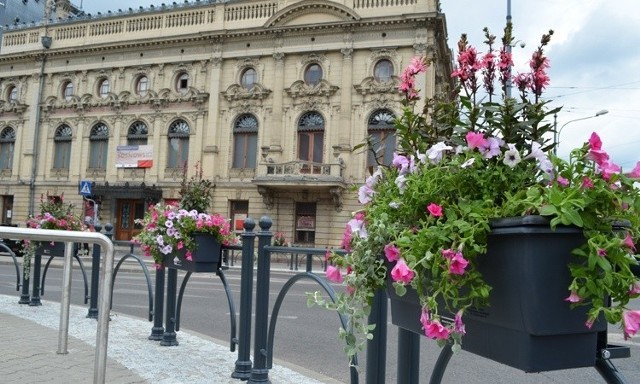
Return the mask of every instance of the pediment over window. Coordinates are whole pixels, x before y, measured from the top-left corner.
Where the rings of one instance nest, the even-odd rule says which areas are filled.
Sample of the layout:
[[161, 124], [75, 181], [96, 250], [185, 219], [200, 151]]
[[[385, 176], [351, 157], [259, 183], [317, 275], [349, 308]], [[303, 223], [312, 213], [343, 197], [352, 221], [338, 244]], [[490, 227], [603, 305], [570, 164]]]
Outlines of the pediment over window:
[[228, 87], [226, 91], [222, 92], [223, 97], [228, 101], [247, 100], [253, 99], [262, 100], [266, 98], [272, 91], [266, 88], [262, 85], [256, 82], [250, 90], [246, 89], [239, 84], [233, 84]]
[[284, 8], [271, 17], [265, 24], [265, 28], [280, 26], [286, 26], [316, 24], [342, 22], [351, 22], [360, 20], [360, 16], [355, 11], [337, 3], [329, 1], [308, 0], [304, 0]]
[[291, 87], [284, 89], [290, 97], [294, 99], [304, 97], [316, 96], [323, 97], [331, 97], [338, 91], [339, 87], [331, 85], [328, 81], [322, 80], [315, 86], [311, 86], [307, 85], [304, 81], [298, 80], [291, 85]]
[[399, 78], [395, 76], [392, 76], [391, 80], [385, 83], [381, 83], [375, 80], [374, 77], [368, 77], [363, 80], [360, 84], [354, 85], [354, 89], [361, 95], [373, 94], [390, 93], [398, 93], [398, 87], [400, 83]]

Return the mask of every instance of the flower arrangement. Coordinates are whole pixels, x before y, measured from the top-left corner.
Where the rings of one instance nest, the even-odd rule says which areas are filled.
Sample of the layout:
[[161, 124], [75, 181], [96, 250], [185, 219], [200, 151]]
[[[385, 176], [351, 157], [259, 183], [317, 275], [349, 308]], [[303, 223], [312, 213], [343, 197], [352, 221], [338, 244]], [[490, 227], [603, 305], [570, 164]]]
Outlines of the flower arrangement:
[[[41, 194], [40, 199], [39, 214], [29, 217], [26, 222], [26, 227], [29, 228], [58, 230], [75, 231], [82, 231], [86, 230], [86, 226], [82, 221], [78, 215], [74, 214], [74, 205], [64, 203], [64, 194], [57, 196], [52, 196], [47, 193], [46, 198]], [[25, 240], [23, 249], [24, 265], [29, 267], [31, 258], [40, 244], [40, 242]], [[28, 273], [28, 267], [25, 272]]]
[[192, 253], [196, 250], [196, 244], [192, 235], [197, 232], [212, 234], [224, 245], [236, 244], [237, 240], [231, 229], [229, 221], [220, 214], [211, 215], [194, 210], [188, 211], [176, 205], [161, 202], [151, 206], [143, 219], [137, 222], [143, 225], [142, 231], [133, 240], [140, 245], [145, 256], [152, 256], [157, 267], [162, 265], [165, 255], [175, 253], [179, 250], [185, 249], [185, 260], [192, 261]]
[[64, 204], [64, 195], [59, 196], [50, 196], [47, 192], [46, 199], [41, 194], [40, 201], [39, 214], [28, 218], [26, 224], [27, 228], [52, 229], [57, 230], [80, 231], [87, 229], [80, 217], [74, 214], [74, 204]]
[[194, 165], [195, 173], [190, 179], [187, 179], [187, 172], [186, 163], [183, 172], [183, 178], [181, 182], [181, 187], [179, 191], [180, 201], [180, 206], [188, 211], [195, 210], [199, 212], [206, 212], [209, 210], [211, 202], [211, 195], [216, 185], [211, 180], [203, 178], [203, 171], [199, 162]]
[[[396, 293], [402, 297], [410, 286], [417, 292], [422, 310], [414, 315], [421, 322], [425, 335], [441, 344], [452, 343], [454, 352], [459, 350], [465, 333], [464, 320], [467, 309], [486, 307], [492, 289], [477, 270], [478, 257], [486, 253], [492, 219], [528, 215], [541, 215], [548, 218], [551, 228], [571, 225], [582, 229], [586, 243], [572, 252], [576, 261], [568, 265], [572, 279], [565, 299], [568, 305], [588, 308], [584, 326], [589, 328], [600, 315], [612, 324], [621, 324], [626, 338], [640, 330], [640, 311], [628, 310], [627, 303], [640, 295], [640, 283], [631, 270], [637, 266], [634, 241], [639, 235], [640, 194], [633, 179], [640, 177], [640, 163], [628, 174], [610, 160], [595, 132], [588, 143], [572, 151], [568, 160], [557, 158], [550, 151], [556, 143], [548, 143], [554, 127], [544, 119], [559, 110], [549, 108], [541, 96], [550, 81], [546, 71], [550, 64], [543, 52], [553, 32], [543, 35], [540, 44], [531, 56], [529, 73], [511, 76], [512, 61], [507, 46], [512, 44], [511, 25], [507, 25], [500, 49], [495, 50], [496, 38], [485, 29], [487, 53], [481, 54], [462, 36], [458, 45], [457, 67], [452, 74], [459, 84], [455, 98], [448, 100], [427, 100], [419, 113], [415, 109], [418, 97], [414, 78], [427, 70], [428, 62], [416, 57], [402, 74], [399, 90], [404, 96], [403, 114], [396, 119], [397, 151], [390, 165], [381, 164], [358, 190], [359, 201], [364, 205], [347, 224], [342, 245], [347, 255], [328, 254], [327, 279], [345, 284], [346, 291], [338, 295], [335, 303], [327, 301], [318, 292], [310, 294], [309, 301], [339, 311], [350, 319], [348, 329], [341, 329], [347, 354], [352, 355], [362, 348], [375, 325], [366, 322], [375, 291], [385, 287], [385, 279], [391, 279]], [[514, 98], [504, 97], [512, 79], [519, 93]], [[612, 222], [621, 220], [629, 225], [622, 231], [612, 231]], [[443, 321], [443, 311], [452, 314], [453, 321]], [[502, 97], [498, 99], [495, 82], [501, 85]]]
[[286, 237], [284, 233], [280, 231], [279, 231], [275, 233], [273, 239], [273, 245], [276, 246], [286, 246], [287, 244]]

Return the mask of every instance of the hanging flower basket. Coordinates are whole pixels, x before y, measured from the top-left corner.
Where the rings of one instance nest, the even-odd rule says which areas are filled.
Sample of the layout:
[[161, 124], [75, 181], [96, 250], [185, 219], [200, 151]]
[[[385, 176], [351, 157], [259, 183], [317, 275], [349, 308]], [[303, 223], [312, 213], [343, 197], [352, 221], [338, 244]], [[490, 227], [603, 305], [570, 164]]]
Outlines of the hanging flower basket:
[[166, 255], [164, 261], [164, 265], [169, 268], [193, 272], [215, 272], [221, 268], [221, 259], [222, 245], [215, 235], [208, 233], [196, 232], [191, 235], [196, 245], [194, 250], [191, 253], [191, 261], [186, 256], [186, 252], [184, 248]]
[[[585, 242], [581, 229], [574, 227], [561, 227], [551, 230], [548, 220], [540, 216], [526, 216], [498, 220], [492, 223], [492, 230], [489, 236], [487, 253], [479, 258], [478, 269], [492, 288], [489, 307], [482, 310], [469, 310], [465, 315], [466, 334], [463, 338], [462, 349], [527, 372], [535, 372], [595, 366], [597, 345], [597, 333], [607, 329], [607, 323], [600, 317], [590, 328], [585, 325], [586, 307], [572, 309], [565, 299], [571, 278], [567, 265], [574, 261], [571, 251]], [[391, 300], [392, 323], [405, 329], [424, 335], [418, 315], [421, 309], [416, 291], [410, 288], [402, 298], [396, 294], [388, 278], [388, 290]]]

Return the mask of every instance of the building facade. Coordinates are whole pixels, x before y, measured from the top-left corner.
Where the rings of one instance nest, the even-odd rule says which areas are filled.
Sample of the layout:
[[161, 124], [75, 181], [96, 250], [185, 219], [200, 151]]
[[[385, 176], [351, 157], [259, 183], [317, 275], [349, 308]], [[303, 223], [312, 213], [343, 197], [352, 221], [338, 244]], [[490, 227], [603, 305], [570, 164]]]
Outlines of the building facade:
[[[213, 210], [229, 216], [236, 225], [245, 217], [271, 216], [274, 231], [282, 231], [292, 245], [339, 247], [344, 225], [359, 205], [352, 186], [363, 183], [375, 161], [372, 155], [352, 149], [370, 136], [380, 146], [379, 161], [388, 161], [395, 145], [393, 118], [401, 112], [401, 96], [397, 91], [398, 75], [414, 56], [427, 56], [433, 64], [417, 85], [424, 97], [451, 90], [452, 57], [446, 41], [446, 23], [437, 0], [282, 0], [196, 1], [73, 17], [68, 0], [56, 0], [55, 20], [4, 31], [0, 56], [0, 196], [2, 223], [20, 224], [37, 209], [41, 195], [62, 195], [84, 215], [92, 218], [93, 201], [98, 202], [100, 223], [113, 222], [117, 240], [128, 240], [140, 230], [133, 220], [142, 217], [149, 202], [176, 199], [185, 170], [189, 178], [200, 164], [206, 177], [214, 181]], [[89, 200], [79, 194], [81, 184]]]

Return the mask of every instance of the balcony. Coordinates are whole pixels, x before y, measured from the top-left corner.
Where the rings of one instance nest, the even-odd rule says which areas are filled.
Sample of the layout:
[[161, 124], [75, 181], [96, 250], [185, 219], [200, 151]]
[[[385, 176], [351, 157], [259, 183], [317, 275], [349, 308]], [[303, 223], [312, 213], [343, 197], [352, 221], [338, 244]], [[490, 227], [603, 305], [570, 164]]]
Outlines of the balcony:
[[318, 163], [299, 160], [281, 163], [260, 163], [257, 169], [256, 176], [252, 181], [258, 188], [268, 209], [272, 209], [275, 192], [310, 192], [322, 194], [329, 194], [333, 199], [337, 212], [342, 210], [342, 194], [346, 187], [342, 174], [345, 165], [341, 162], [333, 163]]

